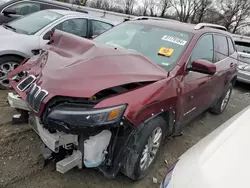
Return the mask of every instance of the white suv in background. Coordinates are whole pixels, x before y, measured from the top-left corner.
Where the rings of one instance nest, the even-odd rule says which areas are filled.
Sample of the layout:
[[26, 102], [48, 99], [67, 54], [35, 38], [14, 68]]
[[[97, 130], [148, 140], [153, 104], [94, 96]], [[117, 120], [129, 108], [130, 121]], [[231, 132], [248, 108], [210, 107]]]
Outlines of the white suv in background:
[[42, 49], [49, 40], [50, 32], [53, 28], [86, 38], [90, 38], [94, 36], [98, 35], [107, 30], [113, 27], [116, 23], [108, 20], [90, 16], [86, 14], [81, 13], [72, 11], [54, 9], [56, 10], [45, 10], [33, 13], [21, 18], [15, 20], [4, 25], [0, 26], [0, 42], [1, 40], [0, 49], [0, 88], [5, 89], [9, 89], [9, 80], [7, 76], [8, 73], [18, 66], [18, 64], [22, 62], [22, 60], [35, 54], [38, 49]]
[[234, 35], [232, 36], [236, 46], [238, 53], [238, 60], [239, 58], [238, 67], [238, 71], [237, 80], [241, 82], [248, 83], [249, 85], [250, 81], [250, 37], [239, 35]]

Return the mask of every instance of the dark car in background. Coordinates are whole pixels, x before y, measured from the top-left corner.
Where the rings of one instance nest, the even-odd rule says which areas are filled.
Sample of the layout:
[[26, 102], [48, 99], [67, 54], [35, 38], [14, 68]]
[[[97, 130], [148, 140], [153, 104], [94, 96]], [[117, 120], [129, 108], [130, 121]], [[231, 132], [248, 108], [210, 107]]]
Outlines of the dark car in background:
[[6, 23], [15, 19], [19, 17], [27, 15], [41, 10], [50, 9], [55, 9], [70, 10], [85, 13], [89, 13], [79, 7], [74, 6], [71, 4], [63, 3], [55, 1], [39, 0], [0, 0], [0, 24]]

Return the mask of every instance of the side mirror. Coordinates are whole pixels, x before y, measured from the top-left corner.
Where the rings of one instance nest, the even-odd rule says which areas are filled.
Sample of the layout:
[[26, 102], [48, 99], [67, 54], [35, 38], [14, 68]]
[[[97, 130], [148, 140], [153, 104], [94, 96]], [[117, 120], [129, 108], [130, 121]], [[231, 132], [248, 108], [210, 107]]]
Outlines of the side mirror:
[[16, 14], [16, 10], [9, 8], [8, 8], [4, 10], [3, 13], [5, 15], [7, 15]]
[[51, 40], [55, 31], [55, 28], [52, 29], [46, 33], [43, 37], [44, 40]]
[[44, 40], [50, 40], [51, 36], [51, 31], [50, 31], [46, 33], [43, 37]]
[[193, 61], [190, 68], [187, 69], [189, 70], [205, 74], [214, 75], [216, 72], [216, 67], [212, 62], [202, 59], [198, 59], [194, 61]]

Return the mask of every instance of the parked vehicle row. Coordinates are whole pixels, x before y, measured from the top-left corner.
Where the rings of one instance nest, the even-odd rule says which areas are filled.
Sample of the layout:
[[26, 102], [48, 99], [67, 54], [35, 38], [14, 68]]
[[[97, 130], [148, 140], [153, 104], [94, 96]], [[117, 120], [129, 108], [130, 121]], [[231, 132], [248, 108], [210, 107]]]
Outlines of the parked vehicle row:
[[[233, 86], [237, 78], [237, 52], [231, 36], [222, 26], [201, 23], [195, 26], [178, 22], [172, 22], [161, 20], [134, 20], [122, 23], [110, 29], [91, 40], [58, 30], [54, 32], [48, 45], [38, 54], [25, 61], [8, 75], [15, 93], [8, 93], [8, 101], [13, 108], [19, 109], [21, 116], [13, 119], [28, 121], [44, 143], [43, 153], [50, 159], [59, 156], [65, 158], [56, 163], [57, 171], [64, 173], [74, 167], [98, 168], [105, 176], [112, 178], [120, 171], [133, 180], [138, 180], [146, 176], [154, 162], [165, 137], [170, 137], [179, 134], [183, 127], [195, 117], [204, 111], [209, 109], [213, 114], [221, 114], [225, 109], [229, 101]], [[13, 79], [21, 72], [27, 73], [21, 81]]]
[[233, 35], [233, 38], [235, 42], [238, 53], [239, 64], [238, 65], [238, 75], [237, 79], [238, 81], [250, 84], [250, 37], [239, 35]]
[[[33, 13], [8, 23], [0, 26], [0, 39], [1, 43], [0, 48], [0, 88], [5, 89], [10, 89], [9, 80], [7, 74], [19, 65], [23, 60], [39, 53], [40, 49], [42, 49], [48, 42], [50, 38], [51, 29], [55, 29], [67, 32], [81, 37], [88, 38], [98, 35], [103, 32], [113, 27], [116, 23], [105, 19], [93, 17], [88, 15], [72, 11], [53, 9], [49, 10], [45, 10]], [[23, 76], [23, 72], [14, 79], [18, 80]]]

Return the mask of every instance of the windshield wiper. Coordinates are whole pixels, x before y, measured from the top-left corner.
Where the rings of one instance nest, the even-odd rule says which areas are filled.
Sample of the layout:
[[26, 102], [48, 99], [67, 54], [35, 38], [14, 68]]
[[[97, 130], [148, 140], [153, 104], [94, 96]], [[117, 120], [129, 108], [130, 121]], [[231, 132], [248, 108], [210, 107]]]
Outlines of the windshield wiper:
[[7, 30], [7, 28], [12, 30], [15, 31], [17, 30], [13, 27], [7, 24], [3, 24], [3, 28], [4, 26]]

